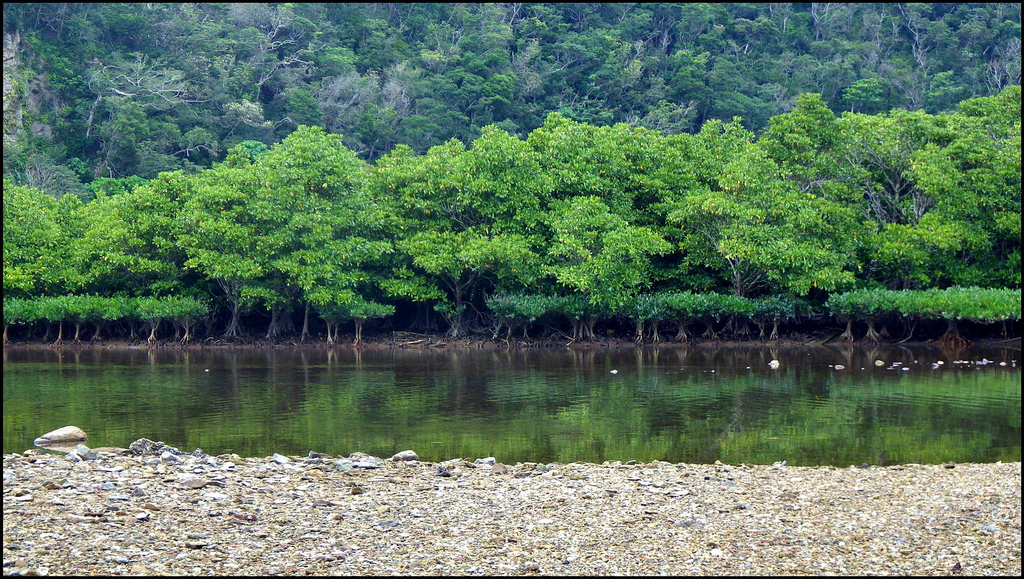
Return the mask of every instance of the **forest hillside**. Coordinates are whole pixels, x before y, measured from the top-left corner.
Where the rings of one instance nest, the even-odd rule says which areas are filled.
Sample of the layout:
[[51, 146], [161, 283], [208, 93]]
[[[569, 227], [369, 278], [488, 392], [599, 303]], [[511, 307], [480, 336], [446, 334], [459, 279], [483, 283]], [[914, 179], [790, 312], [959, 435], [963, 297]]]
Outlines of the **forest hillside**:
[[603, 126], [621, 122], [670, 134], [697, 132], [708, 120], [742, 118], [743, 127], [760, 134], [774, 116], [792, 111], [800, 94], [817, 93], [832, 112], [882, 113], [896, 108], [930, 113], [951, 112], [962, 99], [994, 95], [1020, 82], [1020, 3], [268, 3], [4, 3], [4, 175], [17, 184], [88, 198], [110, 178], [152, 178], [162, 171], [207, 169], [243, 140], [276, 144], [304, 123], [340, 135], [359, 158], [372, 163], [401, 143], [420, 154], [455, 137], [468, 145], [490, 123], [522, 139], [542, 125], [549, 112], [558, 112], [570, 120]]

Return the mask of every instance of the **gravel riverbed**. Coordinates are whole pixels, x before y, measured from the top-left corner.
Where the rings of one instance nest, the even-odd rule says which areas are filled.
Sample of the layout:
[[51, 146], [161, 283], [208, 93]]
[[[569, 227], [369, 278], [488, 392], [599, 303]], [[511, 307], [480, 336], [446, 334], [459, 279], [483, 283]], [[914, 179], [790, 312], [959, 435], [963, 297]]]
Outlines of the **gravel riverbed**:
[[244, 458], [233, 455], [131, 453], [122, 449], [99, 450], [82, 461], [73, 456], [29, 452], [3, 456], [3, 567], [5, 575], [354, 575], [571, 575], [808, 574], [1021, 575], [1021, 463], [876, 466], [850, 468], [668, 463], [628, 464], [491, 464], [492, 460], [457, 459], [441, 463], [381, 459], [365, 455]]

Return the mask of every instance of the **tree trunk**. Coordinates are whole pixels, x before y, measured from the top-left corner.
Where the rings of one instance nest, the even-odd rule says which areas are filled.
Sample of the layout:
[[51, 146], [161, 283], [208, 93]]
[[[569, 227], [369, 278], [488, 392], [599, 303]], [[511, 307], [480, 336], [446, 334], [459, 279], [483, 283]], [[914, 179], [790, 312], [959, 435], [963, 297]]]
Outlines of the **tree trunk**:
[[701, 337], [708, 340], [713, 340], [718, 339], [718, 334], [714, 331], [713, 326], [713, 322], [709, 321], [707, 324], [707, 328]]
[[59, 346], [63, 344], [63, 321], [58, 322], [58, 335], [55, 341], [53, 342], [52, 346]]
[[677, 326], [677, 330], [675, 340], [681, 342], [686, 342], [690, 340], [690, 336], [687, 330], [688, 320], [677, 320], [676, 324]]
[[279, 332], [279, 326], [280, 306], [276, 303], [271, 305], [271, 320], [264, 338], [268, 340], [277, 336]]
[[882, 337], [875, 328], [875, 321], [873, 318], [869, 318], [866, 320], [868, 327], [867, 333], [864, 338], [864, 341], [877, 343], [882, 341]]
[[233, 338], [238, 336], [239, 328], [239, 321], [241, 305], [240, 286], [236, 284], [229, 283], [228, 281], [219, 279], [218, 282], [225, 294], [231, 306], [231, 318], [227, 328], [222, 337]]
[[162, 320], [157, 319], [155, 322], [151, 322], [151, 331], [149, 337], [147, 338], [147, 342], [150, 346], [154, 346], [156, 342], [156, 334], [159, 326]]
[[300, 334], [299, 341], [304, 342], [307, 338], [309, 334], [309, 322], [310, 304], [307, 302], [305, 305], [303, 319], [303, 326]]
[[358, 319], [354, 319], [355, 329], [355, 339], [353, 343], [356, 345], [360, 344], [362, 342], [361, 338], [363, 326], [366, 320]]
[[969, 341], [962, 337], [957, 326], [957, 321], [954, 317], [947, 320], [947, 329], [943, 336], [939, 340], [939, 344], [950, 346], [963, 347], [969, 344]]
[[850, 342], [854, 341], [854, 338], [852, 330], [852, 318], [847, 320], [846, 324], [846, 328], [844, 332], [839, 336], [844, 340]]
[[182, 324], [184, 329], [184, 334], [180, 341], [180, 344], [184, 345], [190, 342], [191, 338], [191, 329], [195, 322], [189, 322], [187, 321]]
[[238, 336], [240, 309], [240, 300], [231, 300], [232, 303], [231, 308], [231, 318], [227, 328], [222, 337], [228, 337], [233, 338]]
[[582, 339], [582, 322], [577, 320], [570, 320], [572, 331], [571, 337], [573, 341], [577, 341]]

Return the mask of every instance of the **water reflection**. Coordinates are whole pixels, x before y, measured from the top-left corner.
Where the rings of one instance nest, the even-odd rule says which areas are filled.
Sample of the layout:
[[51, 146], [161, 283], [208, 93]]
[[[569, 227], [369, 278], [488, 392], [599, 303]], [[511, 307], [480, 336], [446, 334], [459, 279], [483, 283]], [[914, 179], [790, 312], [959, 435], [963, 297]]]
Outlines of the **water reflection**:
[[[942, 350], [889, 345], [870, 348], [845, 346], [797, 348], [676, 346], [659, 348], [566, 350], [425, 350], [277, 349], [191, 350], [172, 349], [4, 350], [4, 452], [23, 451], [37, 435], [71, 423], [87, 430], [90, 446], [125, 446], [142, 435], [190, 451], [198, 447], [209, 453], [236, 452], [243, 455], [304, 454], [310, 450], [345, 455], [358, 450], [383, 457], [411, 447], [427, 460], [496, 456], [500, 461], [649, 460], [744, 463], [832, 464], [1020, 460], [1020, 349], [1012, 348]], [[992, 360], [991, 364], [954, 364], [960, 360]]]

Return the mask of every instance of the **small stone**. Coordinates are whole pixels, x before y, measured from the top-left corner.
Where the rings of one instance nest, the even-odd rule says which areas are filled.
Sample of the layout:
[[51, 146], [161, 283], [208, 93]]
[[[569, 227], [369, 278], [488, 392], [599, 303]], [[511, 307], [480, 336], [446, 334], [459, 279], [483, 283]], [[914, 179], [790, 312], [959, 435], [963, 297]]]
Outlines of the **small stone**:
[[351, 462], [352, 460], [352, 466], [356, 468], [373, 469], [385, 467], [385, 462], [383, 459], [362, 453], [354, 453], [348, 457]]
[[183, 462], [181, 458], [177, 455], [169, 451], [165, 451], [160, 454], [160, 460], [165, 464], [175, 465]]
[[508, 474], [509, 470], [505, 465], [500, 463], [496, 463], [491, 469], [491, 475], [501, 475]]
[[205, 478], [189, 476], [187, 476], [180, 480], [180, 484], [186, 488], [197, 489], [207, 486], [208, 482]]
[[140, 438], [129, 445], [124, 454], [131, 456], [160, 455], [165, 452], [169, 452], [174, 455], [181, 455], [185, 453], [176, 448], [159, 441], [155, 442], [145, 438]]
[[69, 521], [75, 523], [96, 523], [100, 522], [101, 517], [92, 517], [75, 514], [68, 514], [66, 518]]
[[496, 459], [493, 457], [488, 457], [484, 458], [479, 458], [474, 460], [474, 464], [480, 466], [489, 466], [493, 467], [496, 463]]
[[347, 459], [341, 459], [336, 464], [336, 469], [340, 471], [345, 472], [352, 470], [354, 466], [352, 461]]
[[277, 453], [273, 453], [272, 458], [273, 462], [280, 464], [286, 464], [292, 462], [292, 460], [286, 456]]
[[97, 460], [98, 456], [96, 452], [84, 445], [78, 444], [73, 451], [74, 452], [83, 458], [83, 460], [89, 461], [93, 461]]
[[686, 517], [677, 520], [673, 522], [674, 525], [680, 527], [685, 528], [689, 528], [698, 529], [704, 526], [704, 520], [692, 517]]

